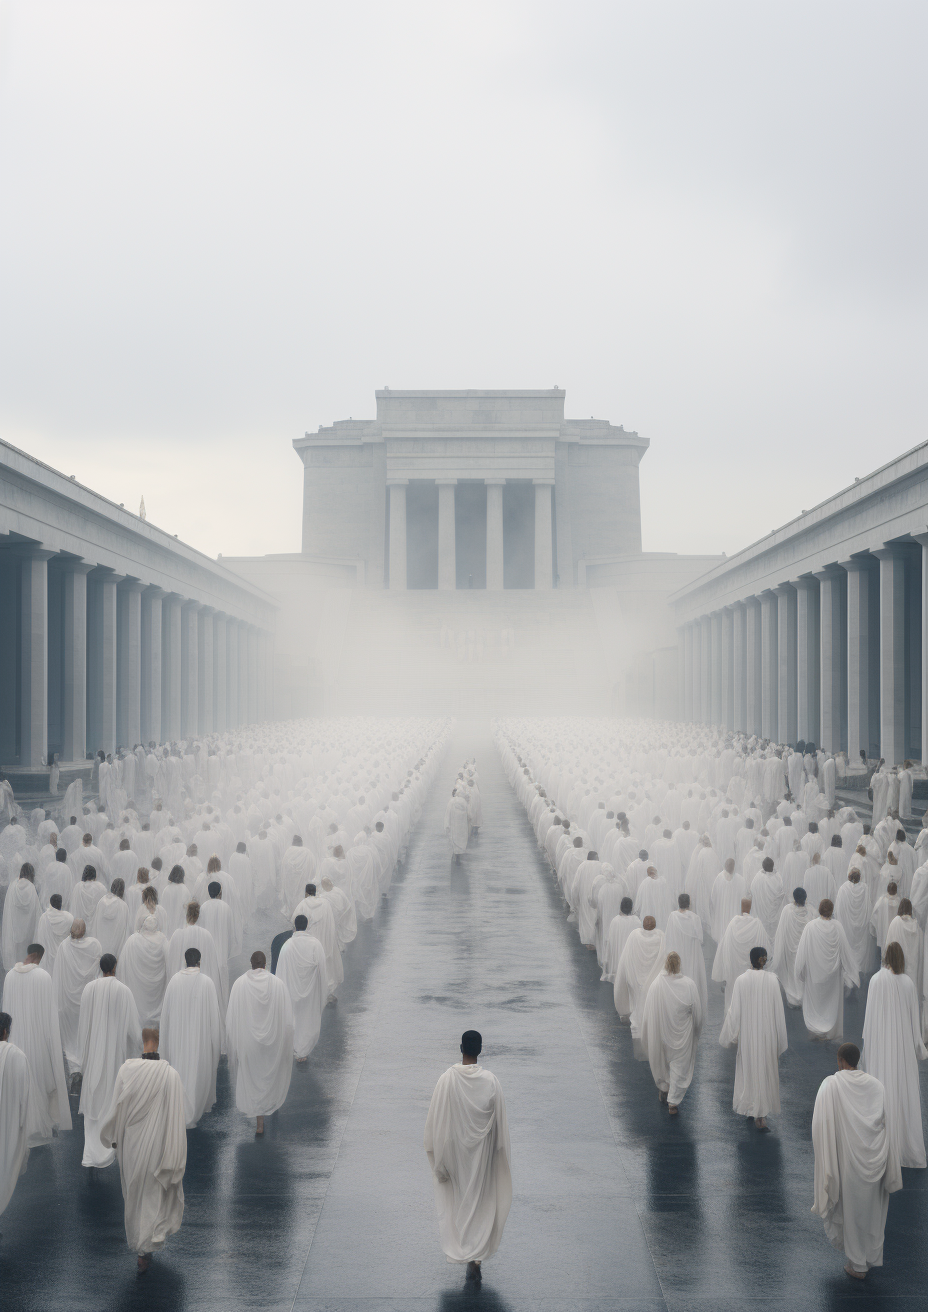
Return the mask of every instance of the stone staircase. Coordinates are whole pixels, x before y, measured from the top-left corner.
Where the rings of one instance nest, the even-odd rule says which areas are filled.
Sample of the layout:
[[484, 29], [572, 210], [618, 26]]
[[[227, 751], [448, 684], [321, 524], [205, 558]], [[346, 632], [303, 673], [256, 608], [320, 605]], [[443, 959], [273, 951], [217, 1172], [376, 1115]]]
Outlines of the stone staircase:
[[402, 714], [451, 715], [462, 719], [507, 714], [605, 714], [610, 706], [609, 678], [592, 601], [586, 589], [557, 590], [547, 593], [526, 590], [437, 592], [411, 590], [404, 593], [358, 589], [353, 592], [339, 660], [327, 688], [326, 709], [329, 714]]

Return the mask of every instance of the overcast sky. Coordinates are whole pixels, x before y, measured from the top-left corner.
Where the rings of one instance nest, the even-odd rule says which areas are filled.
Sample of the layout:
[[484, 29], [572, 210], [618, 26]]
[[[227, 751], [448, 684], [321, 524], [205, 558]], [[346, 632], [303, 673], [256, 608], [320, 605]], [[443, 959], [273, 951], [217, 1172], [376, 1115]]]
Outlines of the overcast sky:
[[607, 418], [651, 439], [641, 470], [644, 550], [734, 551], [926, 437], [926, 5], [922, 3], [653, 3], [350, 3], [41, 3], [0, 3], [0, 436], [135, 510], [144, 492], [150, 520], [213, 555], [299, 550], [302, 469], [290, 441], [336, 418], [374, 416], [374, 387], [566, 387], [568, 416]]

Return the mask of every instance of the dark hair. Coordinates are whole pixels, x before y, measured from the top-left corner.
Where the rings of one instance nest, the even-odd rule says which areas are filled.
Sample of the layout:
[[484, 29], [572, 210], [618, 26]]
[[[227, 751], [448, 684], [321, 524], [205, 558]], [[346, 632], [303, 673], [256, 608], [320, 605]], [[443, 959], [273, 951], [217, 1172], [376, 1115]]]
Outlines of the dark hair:
[[834, 906], [830, 899], [824, 898], [819, 904], [819, 914], [825, 918], [830, 917], [834, 911]]
[[689, 909], [691, 900], [689, 894], [685, 893], [678, 894], [678, 906], [684, 910]]
[[305, 887], [305, 896], [310, 897], [314, 897], [316, 894], [316, 885], [312, 883], [308, 883]]
[[300, 914], [294, 918], [294, 928], [298, 931], [303, 931], [307, 929], [308, 925], [308, 918], [304, 915]]
[[633, 901], [630, 897], [626, 897], [622, 898], [620, 904], [620, 911], [626, 915], [630, 914], [633, 908]]
[[96, 868], [90, 865], [84, 867], [82, 875], [82, 882], [90, 882], [96, 880]]
[[35, 873], [34, 868], [30, 863], [27, 862], [22, 864], [20, 871], [20, 878], [24, 878], [32, 882], [34, 882]]
[[461, 1051], [464, 1056], [471, 1057], [475, 1057], [479, 1056], [482, 1050], [482, 1037], [479, 1032], [472, 1030], [468, 1030], [462, 1035], [461, 1046]]
[[12, 1026], [12, 1017], [7, 1012], [0, 1012], [0, 1033], [5, 1033], [9, 1034]]
[[750, 951], [750, 961], [752, 968], [757, 968], [762, 957], [768, 957], [767, 949], [761, 946], [755, 946]]
[[771, 873], [774, 869], [774, 864], [773, 859], [769, 857], [765, 857], [762, 862], [762, 870], [766, 873]]
[[857, 1069], [860, 1058], [860, 1050], [855, 1044], [848, 1042], [840, 1045], [837, 1051], [837, 1058], [844, 1061], [854, 1069]]
[[65, 848], [60, 847], [56, 850], [55, 857], [56, 861], [60, 863], [66, 863], [68, 854]]
[[172, 867], [168, 877], [169, 882], [176, 884], [184, 882], [185, 874], [184, 868], [181, 865], [177, 864]]
[[108, 974], [115, 970], [117, 964], [117, 960], [116, 956], [110, 953], [105, 953], [100, 960], [100, 969], [102, 974]]
[[807, 891], [802, 887], [798, 887], [793, 890], [793, 900], [799, 905], [804, 906], [807, 899]]
[[186, 949], [184, 955], [186, 966], [191, 967], [199, 966], [201, 958], [201, 954], [200, 950], [194, 947]]
[[62, 895], [56, 893], [51, 896], [49, 900], [50, 906], [57, 910], [62, 909]]
[[38, 954], [41, 959], [45, 954], [45, 949], [43, 945], [39, 943], [32, 943], [27, 946], [26, 955], [33, 955]]
[[208, 890], [210, 897], [214, 899], [221, 894], [222, 890], [221, 882], [213, 880], [208, 885]]
[[120, 878], [117, 878], [112, 881], [110, 890], [112, 894], [122, 899], [125, 891], [125, 885], [124, 880]]

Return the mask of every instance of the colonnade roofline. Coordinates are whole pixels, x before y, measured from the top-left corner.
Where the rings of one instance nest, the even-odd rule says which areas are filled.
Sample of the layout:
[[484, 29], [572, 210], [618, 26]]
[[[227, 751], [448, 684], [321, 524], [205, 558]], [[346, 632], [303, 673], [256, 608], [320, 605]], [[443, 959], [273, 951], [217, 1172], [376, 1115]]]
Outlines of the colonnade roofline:
[[883, 550], [916, 545], [928, 526], [928, 441], [908, 451], [719, 564], [670, 596], [679, 623], [742, 601], [747, 597], [801, 579]]
[[81, 561], [91, 569], [100, 568], [217, 609], [239, 621], [272, 631], [278, 606], [276, 599], [203, 553], [75, 480], [0, 439], [0, 548], [16, 552], [40, 550], [49, 552], [49, 560], [72, 566]]

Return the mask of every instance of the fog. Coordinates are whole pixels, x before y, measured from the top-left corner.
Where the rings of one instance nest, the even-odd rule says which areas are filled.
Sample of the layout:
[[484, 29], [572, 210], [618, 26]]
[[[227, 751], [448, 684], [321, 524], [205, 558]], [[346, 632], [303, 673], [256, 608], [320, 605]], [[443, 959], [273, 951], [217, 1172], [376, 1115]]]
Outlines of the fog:
[[207, 5], [46, 4], [33, 1], [0, 8], [0, 435], [135, 510], [144, 493], [150, 519], [210, 554], [299, 550], [301, 469], [290, 440], [336, 418], [374, 416], [374, 387], [566, 387], [568, 416], [607, 418], [651, 438], [641, 471], [644, 549], [730, 552], [924, 437], [925, 168], [924, 6], [912, 4], [479, 4]]

